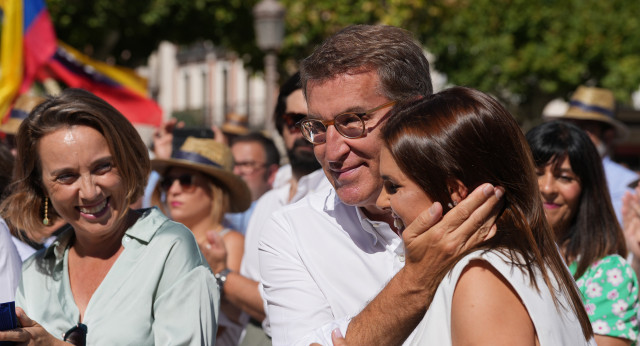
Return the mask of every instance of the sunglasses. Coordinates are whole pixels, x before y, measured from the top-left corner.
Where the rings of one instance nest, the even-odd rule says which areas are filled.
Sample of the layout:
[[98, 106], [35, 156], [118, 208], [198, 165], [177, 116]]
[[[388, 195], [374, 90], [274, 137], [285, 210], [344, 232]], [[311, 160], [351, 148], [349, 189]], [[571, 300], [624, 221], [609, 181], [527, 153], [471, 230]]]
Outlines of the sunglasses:
[[193, 185], [195, 181], [195, 175], [191, 174], [184, 174], [177, 176], [169, 176], [165, 177], [161, 180], [160, 184], [161, 190], [168, 191], [177, 179], [182, 189], [185, 190], [190, 189]]
[[73, 327], [63, 334], [63, 341], [68, 342], [74, 345], [79, 346], [86, 346], [86, 336], [88, 328], [85, 324], [79, 323]]
[[286, 113], [283, 115], [283, 119], [286, 125], [290, 131], [293, 131], [298, 129], [298, 123], [302, 120], [307, 116], [306, 114], [298, 113]]

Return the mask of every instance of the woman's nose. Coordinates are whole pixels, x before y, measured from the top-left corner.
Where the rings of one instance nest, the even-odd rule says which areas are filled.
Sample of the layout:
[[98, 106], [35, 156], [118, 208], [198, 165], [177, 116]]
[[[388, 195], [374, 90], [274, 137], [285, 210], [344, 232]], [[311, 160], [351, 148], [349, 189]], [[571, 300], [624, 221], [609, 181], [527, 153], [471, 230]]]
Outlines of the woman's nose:
[[376, 201], [376, 206], [381, 209], [386, 209], [390, 208], [390, 204], [388, 196], [384, 188], [382, 188], [380, 193]]
[[546, 196], [550, 196], [554, 194], [556, 192], [555, 183], [555, 178], [551, 175], [553, 174], [546, 174], [538, 178], [540, 191]]
[[79, 182], [80, 180], [80, 197], [85, 200], [90, 201], [96, 198], [100, 194], [100, 190], [98, 186], [91, 175], [80, 176]]

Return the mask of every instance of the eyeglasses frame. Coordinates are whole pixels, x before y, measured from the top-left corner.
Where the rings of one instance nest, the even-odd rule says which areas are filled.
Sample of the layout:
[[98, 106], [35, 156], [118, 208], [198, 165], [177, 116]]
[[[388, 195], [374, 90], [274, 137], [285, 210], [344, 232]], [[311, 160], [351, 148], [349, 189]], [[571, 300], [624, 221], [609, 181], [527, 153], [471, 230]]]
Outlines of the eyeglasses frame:
[[[305, 139], [313, 144], [322, 144], [326, 143], [326, 138], [324, 142], [315, 143], [311, 140], [303, 129], [303, 123], [308, 122], [318, 122], [322, 123], [325, 128], [325, 134], [328, 130], [328, 126], [333, 125], [338, 133], [342, 136], [346, 138], [351, 139], [361, 138], [365, 136], [366, 132], [366, 124], [362, 118], [365, 116], [382, 109], [395, 105], [398, 101], [390, 101], [366, 111], [362, 112], [346, 112], [336, 115], [332, 120], [309, 119], [307, 118], [303, 119], [296, 124], [296, 127], [299, 128]], [[351, 114], [356, 115], [359, 119], [362, 125], [362, 133], [358, 136], [353, 137], [343, 134], [335, 125], [335, 120], [339, 117], [346, 114]], [[378, 121], [378, 124], [386, 118], [386, 117]]]

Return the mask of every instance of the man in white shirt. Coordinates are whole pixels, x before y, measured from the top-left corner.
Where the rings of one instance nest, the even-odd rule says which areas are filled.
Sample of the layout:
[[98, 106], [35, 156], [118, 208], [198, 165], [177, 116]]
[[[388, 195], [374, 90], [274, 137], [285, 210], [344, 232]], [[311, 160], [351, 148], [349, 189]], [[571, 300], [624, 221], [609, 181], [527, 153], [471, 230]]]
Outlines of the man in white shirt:
[[[268, 333], [268, 323], [264, 322], [264, 333], [260, 325], [265, 318], [264, 305], [259, 289], [260, 274], [258, 254], [258, 246], [259, 234], [262, 227], [272, 214], [283, 206], [300, 200], [309, 193], [331, 187], [313, 153], [313, 146], [302, 135], [295, 123], [306, 117], [307, 111], [306, 103], [301, 89], [299, 73], [296, 73], [281, 86], [274, 113], [275, 127], [283, 138], [290, 164], [291, 175], [287, 182], [267, 192], [258, 200], [248, 225], [245, 240], [245, 250], [240, 273], [227, 272], [224, 287], [224, 293], [227, 298], [251, 316], [246, 333], [241, 345], [257, 345], [270, 344]], [[220, 264], [224, 265], [226, 261], [225, 257], [220, 257]]]
[[22, 262], [14, 243], [12, 242], [9, 230], [4, 220], [0, 217], [0, 303], [4, 303], [14, 301], [17, 287], [20, 279]]
[[486, 185], [475, 191], [440, 221], [442, 210], [439, 204], [424, 212], [399, 236], [393, 227], [390, 211], [378, 209], [375, 204], [383, 183], [379, 173], [380, 129], [391, 106], [396, 102], [431, 95], [432, 89], [428, 63], [422, 50], [405, 30], [393, 27], [357, 25], [346, 28], [325, 41], [313, 54], [302, 62], [301, 77], [309, 112], [301, 128], [308, 140], [314, 143], [314, 152], [333, 188], [309, 195], [300, 201], [277, 211], [261, 230], [259, 245], [260, 268], [274, 344], [308, 345], [314, 342], [329, 346], [333, 329], [340, 328], [347, 342], [384, 345], [399, 344], [406, 340], [425, 313], [440, 281], [456, 254], [483, 240], [494, 231], [492, 214], [500, 202], [492, 186]]

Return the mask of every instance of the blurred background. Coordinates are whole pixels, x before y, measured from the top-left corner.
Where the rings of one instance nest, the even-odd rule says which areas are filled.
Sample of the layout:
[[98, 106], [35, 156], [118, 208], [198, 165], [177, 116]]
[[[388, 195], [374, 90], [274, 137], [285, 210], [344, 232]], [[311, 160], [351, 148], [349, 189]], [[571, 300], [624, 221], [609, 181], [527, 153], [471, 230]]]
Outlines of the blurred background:
[[[395, 25], [411, 31], [423, 46], [434, 69], [434, 83], [437, 89], [452, 85], [470, 86], [492, 94], [510, 109], [525, 131], [540, 122], [543, 110], [553, 99], [556, 105], [565, 102], [580, 84], [613, 90], [617, 103], [617, 117], [630, 127], [632, 134], [616, 146], [614, 157], [638, 171], [640, 164], [640, 1], [550, 0], [266, 0], [91, 0], [5, 0], [0, 2], [2, 9], [0, 104], [4, 119], [21, 94], [46, 94], [70, 86], [86, 87], [109, 101], [108, 96], [118, 95], [113, 102], [140, 130], [144, 138], [164, 120], [175, 117], [190, 125], [207, 126], [223, 124], [230, 114], [243, 116], [250, 128], [273, 133], [271, 117], [279, 83], [297, 70], [298, 62], [326, 37], [348, 25], [359, 23]], [[19, 70], [16, 61], [23, 61]]]

